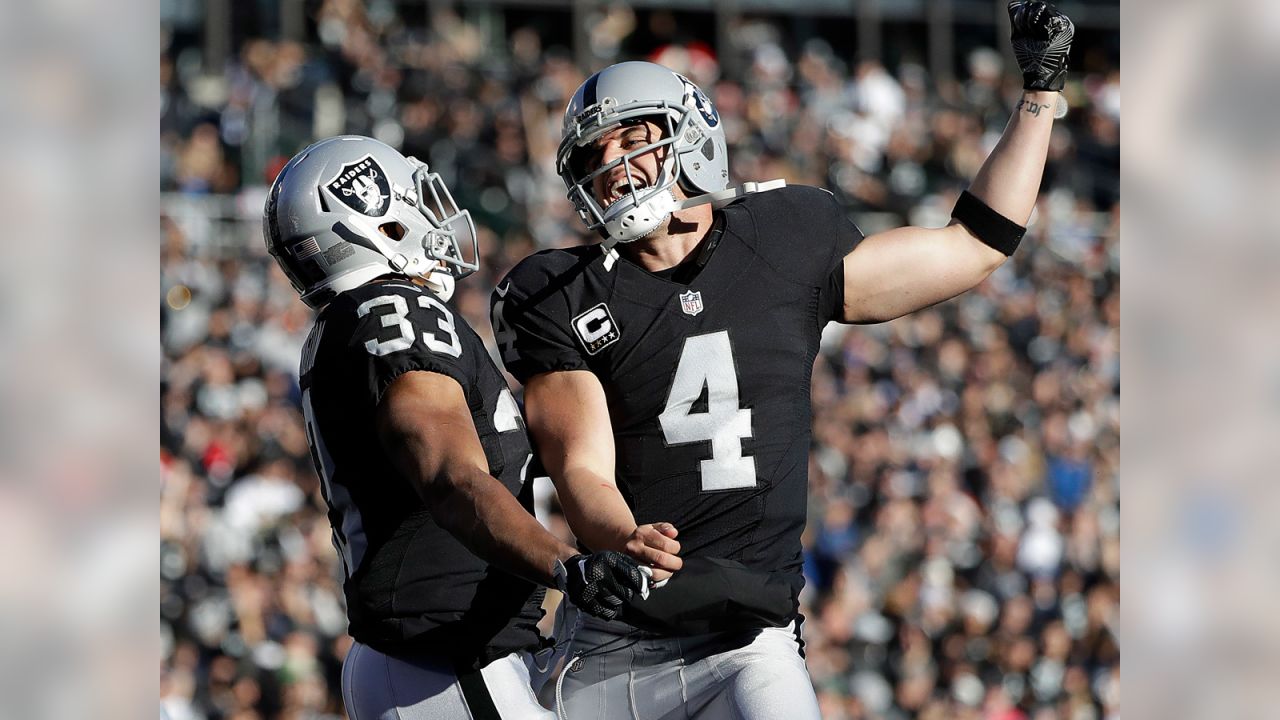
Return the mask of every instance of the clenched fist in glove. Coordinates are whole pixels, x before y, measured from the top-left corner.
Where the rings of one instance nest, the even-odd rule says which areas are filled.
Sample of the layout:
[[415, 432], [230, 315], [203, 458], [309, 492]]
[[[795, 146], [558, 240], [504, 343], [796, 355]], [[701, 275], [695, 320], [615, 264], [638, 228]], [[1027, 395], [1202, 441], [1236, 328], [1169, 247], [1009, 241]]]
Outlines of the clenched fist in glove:
[[624, 603], [637, 593], [646, 594], [648, 590], [647, 579], [636, 562], [628, 556], [614, 551], [604, 551], [587, 555], [581, 554], [573, 556], [562, 564], [557, 563], [555, 574], [558, 588], [581, 610], [602, 619], [611, 620], [617, 617]]
[[1024, 76], [1024, 89], [1040, 91], [1061, 91], [1064, 86], [1069, 52], [1074, 33], [1074, 26], [1070, 19], [1047, 2], [1015, 0], [1007, 5], [1011, 23], [1011, 42], [1016, 58]]

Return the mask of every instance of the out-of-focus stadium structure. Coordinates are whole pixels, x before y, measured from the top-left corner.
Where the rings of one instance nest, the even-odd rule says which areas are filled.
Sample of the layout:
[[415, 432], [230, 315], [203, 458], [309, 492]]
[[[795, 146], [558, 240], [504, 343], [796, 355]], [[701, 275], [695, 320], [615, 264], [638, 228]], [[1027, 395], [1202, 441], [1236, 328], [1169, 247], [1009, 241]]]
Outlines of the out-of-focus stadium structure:
[[[298, 410], [296, 364], [311, 315], [264, 252], [259, 219], [266, 186], [286, 159], [317, 136], [348, 132], [372, 135], [431, 162], [481, 224], [482, 271], [462, 284], [453, 303], [480, 333], [488, 333], [487, 298], [495, 279], [536, 248], [587, 242], [551, 166], [562, 108], [587, 70], [639, 56], [669, 64], [709, 88], [725, 121], [736, 180], [780, 177], [833, 190], [865, 233], [905, 223], [938, 226], [1006, 122], [1020, 83], [1008, 46], [1004, 2], [928, 2], [715, 0], [619, 4], [517, 0], [471, 3], [331, 0], [247, 2], [162, 2], [161, 226], [162, 428], [161, 568], [162, 704], [171, 719], [342, 718], [338, 673], [348, 642], [335, 560]], [[804, 604], [809, 667], [827, 718], [1103, 718], [1119, 713], [1119, 234], [1119, 9], [1115, 3], [1061, 3], [1079, 27], [1066, 94], [1073, 111], [1057, 124], [1037, 214], [1019, 253], [977, 291], [880, 327], [828, 327], [814, 375], [814, 428]], [[541, 511], [551, 528], [568, 533], [545, 484]]]

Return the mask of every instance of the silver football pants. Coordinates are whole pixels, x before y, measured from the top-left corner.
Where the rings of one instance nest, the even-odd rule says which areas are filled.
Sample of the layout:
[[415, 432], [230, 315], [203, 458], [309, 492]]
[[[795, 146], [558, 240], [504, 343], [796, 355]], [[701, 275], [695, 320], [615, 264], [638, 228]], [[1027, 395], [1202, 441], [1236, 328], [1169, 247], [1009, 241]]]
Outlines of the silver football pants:
[[[548, 720], [555, 716], [538, 704], [530, 685], [529, 656], [523, 653], [514, 653], [494, 661], [480, 671], [478, 678], [483, 680], [483, 688], [477, 687], [477, 676], [473, 675], [461, 683], [450, 663], [436, 656], [423, 654], [390, 656], [358, 642], [352, 646], [344, 662], [342, 676], [342, 694], [348, 717], [353, 720], [483, 720], [492, 717], [492, 709], [504, 720]], [[493, 705], [486, 704], [482, 696], [486, 691]]]
[[798, 621], [787, 627], [670, 638], [634, 634], [630, 625], [611, 623], [581, 615], [572, 607], [561, 618], [555, 637], [571, 637], [565, 649], [565, 667], [558, 679], [551, 679], [540, 693], [545, 704], [555, 704], [560, 717], [569, 720], [686, 720], [818, 720], [820, 716], [816, 698], [800, 649]]

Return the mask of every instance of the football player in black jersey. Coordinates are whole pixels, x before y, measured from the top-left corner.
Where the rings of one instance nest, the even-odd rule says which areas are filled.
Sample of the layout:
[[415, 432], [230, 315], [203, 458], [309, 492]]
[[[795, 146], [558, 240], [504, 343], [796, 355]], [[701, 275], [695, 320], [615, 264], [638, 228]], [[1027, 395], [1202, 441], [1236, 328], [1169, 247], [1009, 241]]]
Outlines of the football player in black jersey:
[[532, 718], [548, 714], [533, 697], [527, 660], [540, 643], [542, 586], [558, 587], [577, 605], [602, 618], [612, 618], [632, 593], [648, 591], [637, 562], [616, 551], [583, 556], [544, 530], [531, 515], [532, 484], [527, 482], [532, 453], [518, 406], [477, 334], [446, 305], [457, 279], [476, 270], [475, 230], [468, 213], [458, 209], [438, 174], [377, 140], [345, 135], [316, 142], [293, 158], [276, 177], [264, 209], [264, 232], [269, 251], [308, 305], [320, 310], [302, 352], [300, 382], [306, 431], [343, 568], [353, 646], [344, 663], [341, 689], [350, 718]]
[[[642, 62], [619, 63], [594, 74], [576, 91], [566, 111], [556, 166], [583, 221], [605, 239], [595, 246], [540, 252], [522, 261], [494, 291], [492, 320], [504, 364], [524, 384], [528, 424], [575, 533], [590, 549], [634, 549], [637, 525], [666, 520], [679, 528], [681, 570], [646, 600], [630, 602], [620, 621], [578, 620], [571, 651], [579, 656], [562, 675], [562, 711], [569, 717], [653, 717], [817, 718], [819, 709], [802, 660], [798, 611], [811, 420], [810, 376], [825, 323], [880, 323], [943, 301], [978, 285], [1014, 251], [1036, 201], [1073, 30], [1068, 18], [1042, 2], [1010, 4], [1014, 46], [1026, 87], [1004, 134], [956, 206], [951, 223], [942, 228], [904, 227], [864, 237], [829, 191], [764, 182], [730, 190], [724, 130], [714, 105], [693, 82], [661, 66]], [[662, 553], [657, 567], [678, 570]]]

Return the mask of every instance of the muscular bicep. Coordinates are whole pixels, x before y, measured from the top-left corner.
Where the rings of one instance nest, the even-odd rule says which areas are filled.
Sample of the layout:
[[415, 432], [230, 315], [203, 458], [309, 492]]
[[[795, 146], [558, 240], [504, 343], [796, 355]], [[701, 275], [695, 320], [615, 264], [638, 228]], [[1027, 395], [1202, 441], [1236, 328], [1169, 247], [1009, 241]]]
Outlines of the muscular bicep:
[[943, 228], [902, 227], [868, 236], [843, 259], [844, 293], [842, 321], [848, 323], [875, 323], [890, 320], [951, 298], [977, 285], [1005, 260], [1004, 255], [979, 241], [962, 225], [954, 222]]
[[614, 482], [614, 444], [606, 397], [599, 380], [590, 372], [574, 370], [544, 373], [530, 377], [525, 387], [526, 420], [544, 465], [557, 483], [575, 470], [586, 470], [610, 483]]
[[487, 463], [462, 388], [454, 378], [436, 372], [412, 371], [400, 375], [388, 387], [377, 407], [375, 421], [379, 442], [395, 468], [411, 481], [418, 492], [429, 505], [439, 496], [440, 486], [456, 475], [456, 469], [475, 467], [487, 472]]

